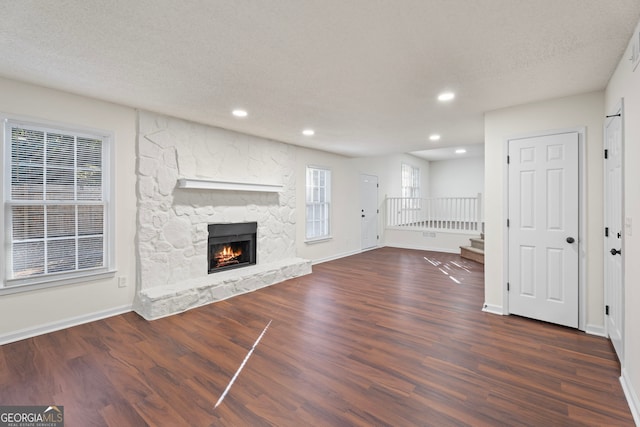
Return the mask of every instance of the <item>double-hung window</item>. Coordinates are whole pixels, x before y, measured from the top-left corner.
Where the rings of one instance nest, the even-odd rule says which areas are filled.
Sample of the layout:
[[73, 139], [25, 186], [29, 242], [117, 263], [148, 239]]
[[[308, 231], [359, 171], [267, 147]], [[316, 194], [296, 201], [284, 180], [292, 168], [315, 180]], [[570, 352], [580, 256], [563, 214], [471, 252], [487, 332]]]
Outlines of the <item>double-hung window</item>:
[[306, 241], [326, 239], [330, 237], [330, 227], [331, 171], [324, 168], [308, 166], [306, 174]]
[[402, 196], [404, 199], [403, 204], [405, 209], [420, 209], [420, 169], [405, 163], [402, 163], [401, 168], [402, 166], [401, 174]]
[[6, 119], [4, 123], [4, 171], [3, 176], [5, 244], [4, 278], [2, 287], [9, 288], [57, 281], [64, 282], [77, 277], [107, 272], [110, 268], [109, 243], [109, 198], [107, 180], [110, 136], [104, 134], [81, 132]]

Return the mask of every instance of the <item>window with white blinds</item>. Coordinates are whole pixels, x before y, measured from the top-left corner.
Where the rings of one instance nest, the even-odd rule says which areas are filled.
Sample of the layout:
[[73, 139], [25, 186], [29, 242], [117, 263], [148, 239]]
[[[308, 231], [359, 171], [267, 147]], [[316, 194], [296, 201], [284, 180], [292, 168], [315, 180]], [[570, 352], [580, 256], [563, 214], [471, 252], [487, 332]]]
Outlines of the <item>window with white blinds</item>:
[[5, 272], [7, 286], [20, 285], [20, 280], [64, 274], [80, 274], [97, 270], [104, 270], [107, 266], [106, 235], [107, 203], [105, 177], [105, 156], [108, 137], [48, 128], [6, 121], [5, 126], [5, 163], [7, 167], [3, 176], [5, 193], [5, 224], [8, 254]]
[[307, 167], [306, 184], [306, 240], [315, 240], [330, 238], [330, 217], [331, 171], [327, 169], [312, 167]]

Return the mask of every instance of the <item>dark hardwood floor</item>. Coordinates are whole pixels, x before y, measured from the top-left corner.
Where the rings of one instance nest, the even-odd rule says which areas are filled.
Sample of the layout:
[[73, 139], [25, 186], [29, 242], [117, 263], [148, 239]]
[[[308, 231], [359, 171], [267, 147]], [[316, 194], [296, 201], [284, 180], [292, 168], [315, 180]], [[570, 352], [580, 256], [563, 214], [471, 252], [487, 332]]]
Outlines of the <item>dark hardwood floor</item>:
[[[0, 405], [64, 405], [66, 426], [330, 426], [561, 426], [596, 425], [633, 426], [633, 420], [619, 384], [619, 365], [608, 340], [573, 330], [523, 318], [483, 313], [483, 266], [451, 254], [384, 248], [314, 266], [313, 274], [164, 319], [148, 322], [131, 313], [6, 345], [0, 347]], [[270, 325], [220, 406], [214, 406], [269, 321]]]

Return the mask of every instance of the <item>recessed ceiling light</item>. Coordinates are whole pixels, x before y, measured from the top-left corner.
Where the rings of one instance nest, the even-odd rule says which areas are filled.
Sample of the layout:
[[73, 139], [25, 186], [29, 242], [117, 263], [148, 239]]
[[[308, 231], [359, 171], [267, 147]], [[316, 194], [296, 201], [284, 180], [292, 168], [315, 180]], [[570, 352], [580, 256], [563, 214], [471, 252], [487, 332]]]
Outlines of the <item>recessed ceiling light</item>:
[[438, 95], [438, 100], [441, 101], [449, 101], [454, 99], [455, 98], [455, 94], [452, 92], [444, 92]]
[[436, 141], [440, 140], [441, 136], [438, 134], [433, 134], [429, 136], [429, 139], [432, 141]]
[[455, 152], [457, 154], [462, 154], [466, 153], [466, 149], [456, 149]]
[[245, 117], [248, 115], [247, 111], [240, 109], [236, 109], [232, 111], [232, 114], [236, 117]]
[[312, 129], [306, 129], [302, 131], [302, 134], [306, 136], [313, 136], [315, 133], [316, 132]]

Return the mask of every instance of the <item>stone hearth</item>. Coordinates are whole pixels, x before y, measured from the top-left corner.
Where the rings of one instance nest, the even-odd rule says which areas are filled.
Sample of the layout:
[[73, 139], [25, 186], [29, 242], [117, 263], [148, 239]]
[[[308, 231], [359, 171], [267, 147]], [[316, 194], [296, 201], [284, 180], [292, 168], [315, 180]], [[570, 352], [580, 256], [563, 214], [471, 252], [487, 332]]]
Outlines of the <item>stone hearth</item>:
[[140, 292], [137, 299], [136, 311], [148, 320], [152, 320], [185, 311], [189, 309], [204, 305], [249, 292], [290, 279], [311, 273], [311, 261], [299, 258], [294, 258], [268, 264], [246, 267], [240, 270], [233, 270], [216, 273], [212, 275], [206, 280], [193, 279], [183, 281], [177, 284], [151, 288]]

